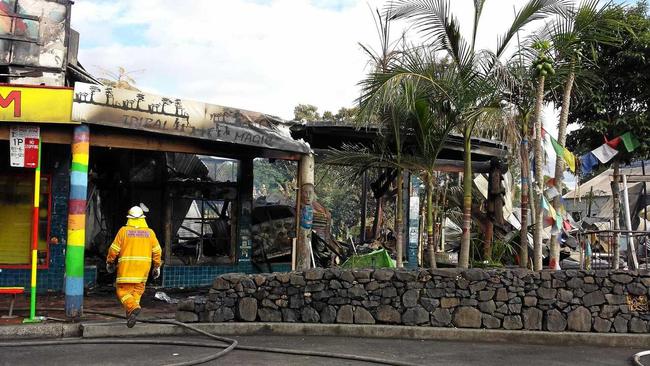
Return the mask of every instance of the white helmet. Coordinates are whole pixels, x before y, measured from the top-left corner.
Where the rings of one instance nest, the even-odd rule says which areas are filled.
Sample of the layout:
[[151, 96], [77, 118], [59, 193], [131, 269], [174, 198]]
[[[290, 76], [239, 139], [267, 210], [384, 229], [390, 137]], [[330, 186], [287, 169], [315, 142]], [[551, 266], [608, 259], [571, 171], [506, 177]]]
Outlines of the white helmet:
[[138, 206], [133, 206], [128, 212], [127, 218], [132, 219], [143, 218], [145, 217], [144, 212], [142, 208]]

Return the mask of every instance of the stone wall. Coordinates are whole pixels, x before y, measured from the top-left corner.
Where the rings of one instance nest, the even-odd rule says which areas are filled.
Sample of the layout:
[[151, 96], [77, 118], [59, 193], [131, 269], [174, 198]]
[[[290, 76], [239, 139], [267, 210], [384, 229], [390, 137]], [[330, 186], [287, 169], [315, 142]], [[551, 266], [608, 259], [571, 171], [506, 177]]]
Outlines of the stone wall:
[[[178, 306], [177, 319], [186, 322], [216, 322], [239, 321], [370, 324], [394, 324], [420, 326], [558, 331], [637, 333], [648, 333], [650, 316], [646, 300], [650, 283], [650, 272], [596, 271], [579, 271], [575, 270], [534, 272], [521, 270], [464, 270], [450, 269], [409, 271], [388, 269], [364, 270], [315, 269], [301, 272], [250, 275], [228, 274], [215, 279], [207, 297], [199, 296], [182, 301]], [[628, 306], [628, 300], [636, 300], [636, 305]]]

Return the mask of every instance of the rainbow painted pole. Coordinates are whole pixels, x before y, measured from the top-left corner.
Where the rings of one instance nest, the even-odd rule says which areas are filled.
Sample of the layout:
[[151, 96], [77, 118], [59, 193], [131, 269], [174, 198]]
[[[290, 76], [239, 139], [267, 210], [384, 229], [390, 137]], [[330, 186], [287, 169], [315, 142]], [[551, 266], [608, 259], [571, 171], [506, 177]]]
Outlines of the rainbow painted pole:
[[89, 129], [86, 124], [75, 127], [72, 148], [72, 157], [70, 194], [68, 212], [68, 229], [65, 268], [65, 309], [67, 318], [79, 318], [83, 313], [84, 267], [85, 229], [87, 189], [87, 180], [89, 153]]
[[31, 250], [31, 268], [30, 303], [30, 317], [24, 321], [27, 322], [37, 322], [41, 320], [36, 318], [36, 303], [37, 281], [37, 274], [38, 258], [37, 254], [38, 250], [39, 224], [40, 185], [41, 177], [40, 173], [41, 167], [41, 140], [39, 137], [38, 154], [37, 163], [35, 171], [34, 182], [34, 198], [32, 216]]

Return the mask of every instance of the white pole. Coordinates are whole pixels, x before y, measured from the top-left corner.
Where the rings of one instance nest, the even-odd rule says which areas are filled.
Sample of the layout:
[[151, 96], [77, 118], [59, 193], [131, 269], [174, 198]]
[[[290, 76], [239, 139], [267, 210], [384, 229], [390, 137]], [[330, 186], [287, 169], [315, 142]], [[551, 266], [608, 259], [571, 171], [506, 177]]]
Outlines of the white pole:
[[[638, 262], [635, 249], [634, 242], [634, 238], [628, 232], [627, 236], [628, 240], [628, 262], [629, 269], [634, 270], [638, 269]], [[628, 189], [626, 175], [623, 175], [623, 184], [624, 188], [623, 192], [624, 198], [624, 205], [626, 225], [628, 231], [632, 230], [629, 199], [628, 194]]]

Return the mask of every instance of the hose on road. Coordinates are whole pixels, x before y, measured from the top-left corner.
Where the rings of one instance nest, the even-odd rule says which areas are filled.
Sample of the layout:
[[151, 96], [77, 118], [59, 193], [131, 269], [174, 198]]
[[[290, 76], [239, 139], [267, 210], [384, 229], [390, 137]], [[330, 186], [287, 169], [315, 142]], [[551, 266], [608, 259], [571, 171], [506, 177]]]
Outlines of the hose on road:
[[645, 350], [647, 351], [644, 351], [634, 354], [632, 360], [634, 362], [635, 366], [645, 366], [645, 365], [641, 363], [640, 358], [646, 356], [650, 356], [650, 350]]
[[[303, 356], [330, 358], [395, 366], [422, 366], [417, 364], [394, 360], [390, 360], [366, 356], [315, 351], [239, 345], [237, 340], [212, 334], [191, 325], [174, 320], [158, 319], [143, 319], [137, 321], [145, 323], [176, 325], [210, 338], [224, 344], [212, 344], [196, 342], [149, 339], [73, 339], [51, 340], [35, 340], [15, 342], [0, 342], [0, 347], [11, 347], [73, 345], [82, 344], [133, 344], [166, 345], [215, 348], [222, 348], [219, 352], [197, 359], [189, 361], [169, 364], [164, 366], [191, 366], [201, 364], [218, 359], [235, 350]], [[121, 315], [108, 312], [84, 309], [85, 313], [105, 316], [122, 319], [127, 318]], [[44, 311], [66, 311], [61, 308], [39, 308]], [[18, 311], [24, 311], [28, 309], [14, 309]]]

